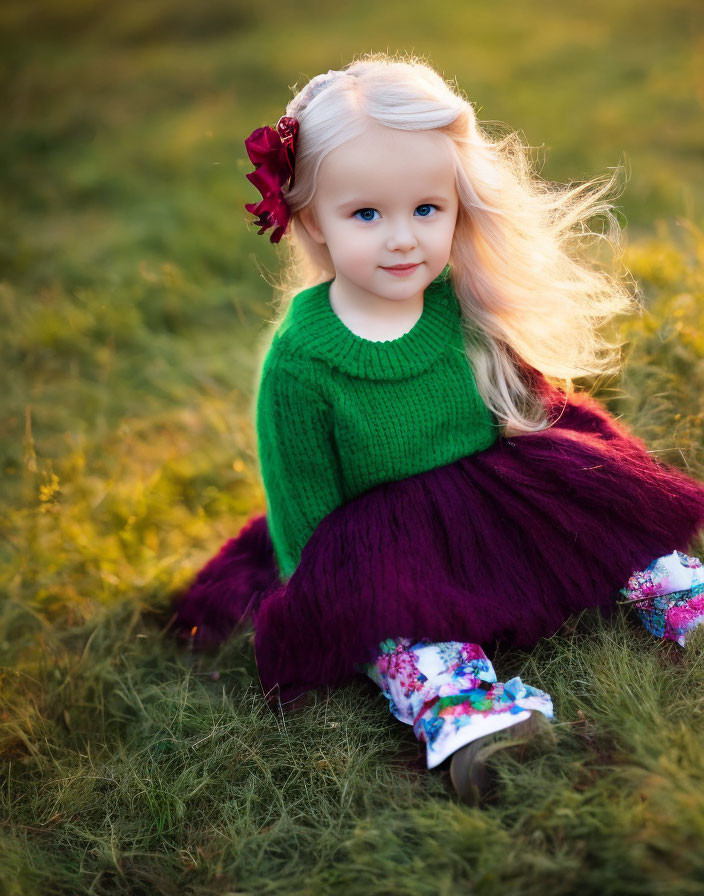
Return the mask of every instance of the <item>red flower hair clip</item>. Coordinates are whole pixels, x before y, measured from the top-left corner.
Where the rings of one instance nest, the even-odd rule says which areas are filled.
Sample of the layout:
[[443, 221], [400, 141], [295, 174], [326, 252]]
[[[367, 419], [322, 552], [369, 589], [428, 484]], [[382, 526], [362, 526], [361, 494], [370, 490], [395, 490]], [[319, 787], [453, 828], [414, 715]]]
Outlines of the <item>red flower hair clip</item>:
[[245, 209], [258, 217], [256, 224], [261, 228], [257, 234], [263, 234], [270, 226], [275, 228], [270, 237], [271, 243], [278, 243], [285, 231], [291, 216], [290, 210], [283, 193], [283, 189], [288, 183], [288, 189], [292, 189], [294, 182], [295, 154], [299, 125], [297, 119], [283, 115], [277, 123], [276, 129], [266, 126], [255, 129], [244, 142], [250, 160], [255, 166], [255, 171], [246, 174], [247, 179], [262, 193], [262, 199], [257, 203], [246, 203]]

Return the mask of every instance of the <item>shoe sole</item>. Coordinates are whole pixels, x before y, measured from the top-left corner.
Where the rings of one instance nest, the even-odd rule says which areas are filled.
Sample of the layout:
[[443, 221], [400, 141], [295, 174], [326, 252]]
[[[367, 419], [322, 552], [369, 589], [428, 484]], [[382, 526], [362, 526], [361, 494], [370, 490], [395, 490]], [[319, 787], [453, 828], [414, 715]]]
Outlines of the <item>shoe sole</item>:
[[[554, 741], [554, 734], [551, 729], [549, 720], [540, 710], [532, 709], [529, 717], [506, 728], [480, 737], [461, 748], [453, 754], [450, 766], [450, 777], [454, 788], [462, 801], [470, 805], [479, 806], [485, 801], [492, 788], [494, 776], [486, 763], [498, 752], [522, 746], [539, 734], [547, 732]], [[496, 739], [509, 730], [512, 734], [506, 738]]]

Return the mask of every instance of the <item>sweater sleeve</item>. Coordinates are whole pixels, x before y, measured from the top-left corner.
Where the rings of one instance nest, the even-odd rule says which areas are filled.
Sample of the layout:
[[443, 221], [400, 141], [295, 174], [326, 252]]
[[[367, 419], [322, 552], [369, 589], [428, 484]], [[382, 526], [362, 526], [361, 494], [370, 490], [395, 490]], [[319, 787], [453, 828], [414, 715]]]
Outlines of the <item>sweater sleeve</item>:
[[302, 549], [323, 517], [343, 502], [339, 461], [334, 442], [330, 409], [324, 398], [313, 385], [304, 384], [296, 373], [278, 364], [264, 364], [256, 400], [256, 430], [258, 459], [267, 502], [267, 522], [281, 579], [287, 580], [298, 566]]

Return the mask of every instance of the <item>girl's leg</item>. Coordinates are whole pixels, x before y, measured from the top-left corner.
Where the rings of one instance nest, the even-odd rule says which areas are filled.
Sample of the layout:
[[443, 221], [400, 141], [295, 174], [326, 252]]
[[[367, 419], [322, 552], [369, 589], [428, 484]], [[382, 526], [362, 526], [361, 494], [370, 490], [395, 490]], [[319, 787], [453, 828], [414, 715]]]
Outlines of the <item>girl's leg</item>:
[[412, 726], [417, 739], [426, 744], [427, 766], [432, 769], [457, 750], [474, 740], [528, 719], [532, 710], [539, 710], [548, 718], [554, 718], [550, 694], [524, 684], [518, 676], [505, 683], [498, 682], [492, 665], [479, 645], [461, 642], [416, 642], [403, 638], [387, 640], [380, 645], [380, 652], [375, 661], [362, 666], [361, 670], [379, 685], [389, 702], [391, 712], [401, 721]]
[[631, 575], [626, 586], [620, 590], [628, 603], [632, 603], [645, 627], [656, 636], [675, 641], [684, 647], [688, 632], [704, 621], [704, 567], [699, 559], [676, 550], [669, 554], [656, 558], [644, 570], [636, 571]]

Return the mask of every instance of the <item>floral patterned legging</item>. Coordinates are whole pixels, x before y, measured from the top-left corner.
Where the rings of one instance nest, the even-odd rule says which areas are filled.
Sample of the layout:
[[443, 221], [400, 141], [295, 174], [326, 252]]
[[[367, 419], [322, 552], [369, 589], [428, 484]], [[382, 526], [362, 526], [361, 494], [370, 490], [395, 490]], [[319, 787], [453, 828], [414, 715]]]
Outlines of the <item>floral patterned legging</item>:
[[[412, 726], [418, 740], [426, 744], [427, 767], [433, 768], [462, 746], [479, 737], [508, 727], [528, 717], [530, 710], [535, 709], [554, 720], [552, 700], [546, 692], [525, 684], [517, 676], [504, 683], [498, 682], [493, 666], [479, 645], [465, 642], [432, 642], [398, 638], [384, 641], [375, 660], [360, 667], [380, 688], [388, 700], [391, 712], [401, 721]], [[687, 633], [704, 620], [704, 569], [700, 560], [676, 550], [652, 561], [645, 570], [634, 572], [621, 592], [632, 603], [645, 627], [655, 635], [685, 645]]]

